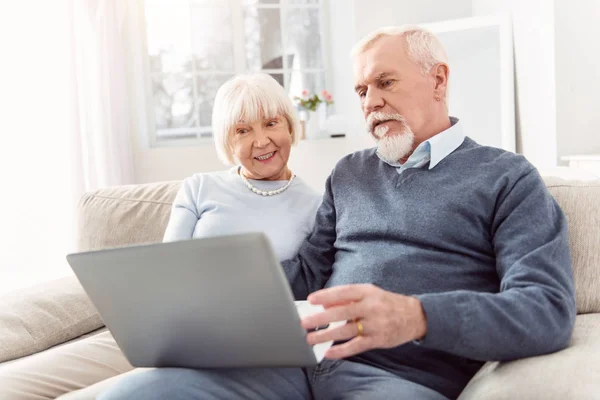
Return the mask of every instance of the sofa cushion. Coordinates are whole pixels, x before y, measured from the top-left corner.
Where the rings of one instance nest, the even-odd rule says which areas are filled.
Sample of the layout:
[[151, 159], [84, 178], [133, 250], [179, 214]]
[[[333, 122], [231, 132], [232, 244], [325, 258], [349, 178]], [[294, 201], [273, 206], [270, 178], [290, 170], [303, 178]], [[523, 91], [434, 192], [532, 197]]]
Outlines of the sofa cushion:
[[172, 203], [182, 182], [178, 181], [114, 187], [99, 190], [85, 194], [80, 201], [78, 209], [78, 251], [87, 251], [129, 245], [161, 242], [169, 218]]
[[[57, 346], [37, 354], [19, 359], [11, 363], [0, 364], [0, 399], [22, 400], [37, 399], [54, 399], [61, 395], [82, 389], [110, 378], [118, 376], [133, 369], [123, 354], [110, 333], [106, 331], [97, 333], [84, 339]], [[92, 399], [96, 397], [87, 397]]]
[[104, 326], [98, 313], [74, 275], [61, 279], [20, 290], [4, 295], [0, 299], [0, 362], [11, 360], [35, 353], [72, 339]]
[[568, 223], [570, 246], [573, 263], [577, 302], [577, 309], [578, 313], [600, 312], [600, 180], [592, 181], [570, 181], [554, 178], [545, 178], [548, 189], [560, 205], [566, 216]]
[[57, 398], [59, 400], [93, 400], [98, 398], [103, 393], [122, 379], [135, 374], [150, 370], [152, 368], [136, 368], [134, 369], [119, 375], [117, 375], [94, 384], [85, 388], [67, 393]]
[[567, 349], [552, 354], [503, 363], [495, 362], [488, 363], [474, 376], [460, 396], [458, 400], [504, 400], [537, 399], [552, 400], [579, 399], [594, 400], [600, 398], [600, 314], [577, 315], [574, 330], [570, 345]]

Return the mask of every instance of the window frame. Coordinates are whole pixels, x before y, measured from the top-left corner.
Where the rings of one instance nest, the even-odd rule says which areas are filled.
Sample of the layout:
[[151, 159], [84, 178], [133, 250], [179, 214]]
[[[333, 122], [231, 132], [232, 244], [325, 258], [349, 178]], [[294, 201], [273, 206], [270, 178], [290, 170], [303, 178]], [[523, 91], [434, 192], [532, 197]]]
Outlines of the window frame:
[[[233, 71], [209, 70], [196, 71], [193, 61], [191, 74], [194, 103], [197, 99], [196, 84], [197, 76], [208, 75], [220, 75], [229, 76], [253, 72], [262, 72], [270, 74], [284, 74], [284, 87], [287, 93], [289, 88], [289, 78], [292, 72], [322, 74], [325, 85], [324, 89], [328, 89], [332, 79], [331, 63], [329, 57], [329, 30], [328, 0], [319, 0], [319, 4], [291, 4], [290, 0], [282, 0], [277, 4], [262, 4], [244, 5], [244, 0], [228, 0], [230, 9], [233, 34], [233, 56], [234, 66]], [[255, 7], [259, 9], [280, 9], [280, 27], [282, 47], [285, 54], [285, 29], [284, 16], [288, 9], [319, 9], [319, 24], [322, 67], [293, 69], [287, 65], [287, 57], [282, 57], [282, 68], [254, 70], [247, 68], [244, 17], [244, 7]], [[148, 143], [150, 148], [173, 147], [205, 145], [213, 145], [212, 130], [210, 126], [201, 126], [198, 120], [195, 126], [190, 128], [157, 129], [152, 84], [152, 80], [156, 73], [152, 73], [149, 69], [149, 58], [147, 45], [144, 49], [148, 74], [147, 84], [149, 99], [145, 102], [148, 106]], [[182, 138], [160, 138], [159, 131], [170, 131], [196, 133], [196, 137]], [[193, 0], [187, 0], [187, 4], [190, 8], [195, 7], [205, 7], [210, 8], [219, 7], [211, 4], [204, 5], [192, 4]], [[210, 133], [210, 136], [199, 136], [203, 133]], [[189, 33], [193, 35], [193, 30]]]

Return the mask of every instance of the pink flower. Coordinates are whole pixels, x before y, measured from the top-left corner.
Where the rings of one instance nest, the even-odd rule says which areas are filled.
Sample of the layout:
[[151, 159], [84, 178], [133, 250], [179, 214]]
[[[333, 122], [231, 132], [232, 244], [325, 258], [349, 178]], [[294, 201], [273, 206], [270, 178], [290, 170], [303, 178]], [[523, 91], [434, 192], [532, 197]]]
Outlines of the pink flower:
[[306, 97], [309, 95], [309, 91], [307, 89], [303, 89], [301, 93], [301, 96]]
[[321, 95], [326, 98], [326, 97], [330, 96], [330, 93], [326, 90], [322, 90]]
[[324, 97], [327, 102], [331, 102], [333, 99], [331, 94], [327, 93], [328, 94], [324, 95]]

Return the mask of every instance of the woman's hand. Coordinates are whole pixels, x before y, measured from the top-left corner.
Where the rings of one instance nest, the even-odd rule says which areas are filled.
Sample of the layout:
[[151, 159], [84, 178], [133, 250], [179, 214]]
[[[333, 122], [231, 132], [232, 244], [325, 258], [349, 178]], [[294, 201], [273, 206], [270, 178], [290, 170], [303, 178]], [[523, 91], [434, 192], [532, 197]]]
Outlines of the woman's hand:
[[312, 345], [332, 340], [339, 341], [351, 339], [347, 342], [333, 346], [326, 352], [325, 357], [332, 359], [346, 358], [375, 348], [393, 348], [415, 339], [419, 339], [425, 336], [427, 329], [426, 317], [420, 302], [417, 298], [398, 294], [384, 290], [371, 284], [356, 284], [339, 286], [321, 290], [310, 294], [307, 300], [312, 304], [323, 306], [326, 311], [302, 318], [302, 326], [306, 329], [312, 329], [337, 321], [347, 320], [348, 324], [338, 327], [315, 331], [307, 334], [307, 342]]

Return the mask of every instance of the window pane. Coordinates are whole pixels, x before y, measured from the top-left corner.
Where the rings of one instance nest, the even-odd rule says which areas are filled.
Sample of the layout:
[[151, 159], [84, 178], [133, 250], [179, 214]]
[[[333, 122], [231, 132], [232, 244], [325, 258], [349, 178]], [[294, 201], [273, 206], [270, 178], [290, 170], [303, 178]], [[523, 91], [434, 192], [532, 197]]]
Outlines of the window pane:
[[197, 76], [196, 77], [196, 85], [197, 95], [196, 108], [198, 113], [200, 126], [205, 127], [211, 127], [212, 112], [214, 103], [214, 99], [217, 91], [222, 84], [232, 77], [231, 75], [202, 74]]
[[296, 69], [315, 68], [322, 68], [323, 66], [321, 51], [321, 39], [319, 17], [319, 9], [315, 8], [288, 8], [285, 13], [285, 49], [288, 56], [293, 58], [292, 68]]
[[284, 76], [284, 74], [282, 73], [271, 73], [270, 75], [283, 87], [285, 87]]
[[166, 73], [187, 72], [191, 71], [191, 54], [190, 11], [188, 3], [179, 1], [172, 4], [159, 0], [146, 0], [145, 7], [148, 51], [152, 73]]
[[231, 13], [229, 7], [212, 7], [192, 6], [191, 13], [192, 48], [195, 60], [195, 66], [196, 70], [216, 69], [233, 71], [234, 67], [233, 46], [233, 35]]
[[244, 19], [246, 38], [246, 57], [248, 69], [253, 70], [282, 68], [282, 50], [280, 24], [280, 9], [262, 9], [254, 7], [246, 7], [244, 11]]
[[196, 126], [195, 116], [193, 110], [193, 89], [191, 76], [182, 74], [155, 75], [152, 80], [152, 84], [155, 112], [156, 126], [157, 130], [164, 129], [187, 128]]
[[[312, 93], [320, 93], [325, 87], [320, 20], [320, 0], [245, 0], [232, 2], [221, 0], [145, 0], [147, 27], [148, 50], [152, 75], [152, 83], [157, 133], [157, 140], [169, 141], [173, 139], [207, 137], [211, 135], [211, 122], [215, 96], [219, 87], [239, 70], [251, 71], [270, 70], [270, 75], [292, 95], [300, 95], [305, 88]], [[246, 65], [238, 65], [239, 55], [234, 55], [234, 32], [241, 28], [245, 34], [245, 55]], [[232, 7], [242, 3], [244, 27], [233, 26]], [[279, 5], [288, 5], [282, 9]]]
[[324, 72], [308, 73], [297, 71], [292, 71], [289, 77], [289, 81], [288, 94], [291, 96], [301, 96], [302, 91], [306, 89], [312, 94], [319, 94], [323, 89], [327, 89], [325, 86]]

